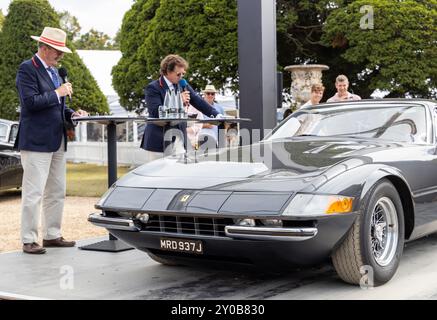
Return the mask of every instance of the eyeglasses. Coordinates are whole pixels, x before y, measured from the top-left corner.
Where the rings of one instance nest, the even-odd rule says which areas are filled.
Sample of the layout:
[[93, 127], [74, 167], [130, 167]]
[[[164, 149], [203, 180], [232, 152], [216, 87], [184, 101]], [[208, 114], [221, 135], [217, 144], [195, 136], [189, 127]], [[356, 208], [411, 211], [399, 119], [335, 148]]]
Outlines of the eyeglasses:
[[60, 55], [65, 53], [61, 51], [49, 46], [46, 47], [49, 48], [52, 52], [56, 52], [57, 55]]
[[209, 96], [215, 96], [215, 93], [211, 92], [206, 92], [205, 94]]

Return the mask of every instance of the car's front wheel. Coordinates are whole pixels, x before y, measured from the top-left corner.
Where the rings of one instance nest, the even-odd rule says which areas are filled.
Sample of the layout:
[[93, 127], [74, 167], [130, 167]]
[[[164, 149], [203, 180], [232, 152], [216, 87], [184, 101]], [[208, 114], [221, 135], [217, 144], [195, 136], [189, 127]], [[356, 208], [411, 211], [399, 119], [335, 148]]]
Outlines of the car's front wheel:
[[348, 234], [341, 244], [332, 254], [332, 260], [335, 268], [340, 278], [349, 283], [370, 286], [379, 286], [390, 280], [397, 270], [404, 247], [404, 214], [401, 200], [397, 191], [390, 181], [383, 179], [373, 186], [361, 207], [357, 218]]

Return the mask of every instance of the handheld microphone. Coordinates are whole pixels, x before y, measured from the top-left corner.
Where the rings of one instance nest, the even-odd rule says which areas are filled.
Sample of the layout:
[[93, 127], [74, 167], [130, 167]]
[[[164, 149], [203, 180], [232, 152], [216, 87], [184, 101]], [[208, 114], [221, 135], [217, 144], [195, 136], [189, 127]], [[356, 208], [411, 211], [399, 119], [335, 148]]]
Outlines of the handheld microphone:
[[68, 75], [67, 70], [63, 67], [62, 67], [58, 69], [59, 76], [62, 78], [63, 82], [64, 83], [68, 82], [68, 77], [67, 79]]
[[188, 84], [188, 83], [185, 79], [181, 79], [179, 82], [179, 86], [181, 87], [182, 91], [186, 91]]
[[[181, 89], [182, 92], [187, 91], [188, 82], [184, 79], [181, 79], [178, 84], [178, 85]], [[186, 103], [187, 107], [189, 104], [190, 103]]]
[[[59, 76], [60, 76], [63, 82], [63, 83], [67, 83], [68, 81], [68, 73], [66, 69], [67, 68], [62, 67], [58, 69]], [[69, 95], [69, 100], [71, 104], [71, 95]]]

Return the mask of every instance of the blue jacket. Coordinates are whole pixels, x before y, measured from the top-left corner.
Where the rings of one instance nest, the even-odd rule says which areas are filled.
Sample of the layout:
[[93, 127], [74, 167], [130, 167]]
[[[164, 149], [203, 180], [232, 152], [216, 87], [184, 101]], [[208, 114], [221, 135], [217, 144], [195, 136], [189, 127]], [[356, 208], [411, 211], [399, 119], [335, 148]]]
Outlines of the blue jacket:
[[65, 122], [71, 123], [71, 116], [74, 111], [65, 105], [65, 98], [61, 98], [60, 104], [55, 91], [55, 87], [51, 78], [38, 57], [34, 56], [33, 58], [22, 63], [19, 68], [16, 79], [16, 85], [19, 95], [21, 111], [20, 116], [19, 129], [14, 147], [19, 150], [42, 152], [55, 152], [60, 148], [62, 136], [64, 138], [65, 151], [67, 144], [67, 138]]
[[[159, 118], [159, 112], [158, 110], [159, 106], [163, 104], [166, 92], [169, 89], [162, 75], [158, 80], [152, 81], [145, 89], [145, 99], [150, 117], [155, 118]], [[165, 126], [167, 127], [163, 127], [150, 123], [146, 126], [141, 146], [143, 149], [155, 152], [163, 152], [164, 148], [163, 143], [165, 131], [176, 127]], [[209, 117], [214, 117], [219, 113], [204, 100], [188, 85], [186, 88], [190, 93], [190, 103], [198, 110]], [[182, 131], [185, 137], [186, 129], [186, 123], [176, 126]], [[183, 144], [186, 145], [186, 140]]]

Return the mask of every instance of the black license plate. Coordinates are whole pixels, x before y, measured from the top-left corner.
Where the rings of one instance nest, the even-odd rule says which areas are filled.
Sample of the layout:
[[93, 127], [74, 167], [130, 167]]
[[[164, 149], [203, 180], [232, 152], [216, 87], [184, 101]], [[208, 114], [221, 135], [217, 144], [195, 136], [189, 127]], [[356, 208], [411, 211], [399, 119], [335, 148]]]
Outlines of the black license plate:
[[203, 254], [203, 245], [202, 241], [198, 240], [179, 239], [171, 238], [160, 238], [160, 248], [163, 250], [178, 252], [190, 253], [195, 254]]

